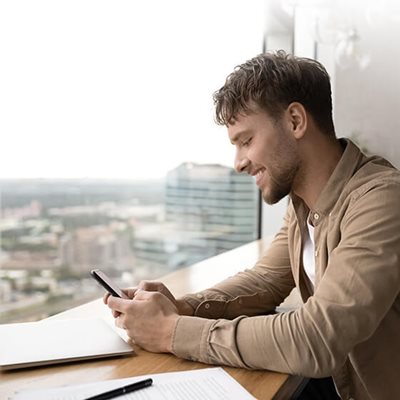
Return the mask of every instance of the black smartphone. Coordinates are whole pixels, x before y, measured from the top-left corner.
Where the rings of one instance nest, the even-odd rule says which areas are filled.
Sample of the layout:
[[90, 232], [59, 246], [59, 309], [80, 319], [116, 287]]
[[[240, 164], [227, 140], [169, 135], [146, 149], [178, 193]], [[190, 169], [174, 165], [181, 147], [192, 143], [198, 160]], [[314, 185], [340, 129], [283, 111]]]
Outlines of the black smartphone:
[[125, 299], [129, 299], [127, 295], [107, 276], [104, 272], [98, 269], [93, 269], [90, 273], [93, 278], [111, 294], [111, 295], [115, 297], [119, 297]]

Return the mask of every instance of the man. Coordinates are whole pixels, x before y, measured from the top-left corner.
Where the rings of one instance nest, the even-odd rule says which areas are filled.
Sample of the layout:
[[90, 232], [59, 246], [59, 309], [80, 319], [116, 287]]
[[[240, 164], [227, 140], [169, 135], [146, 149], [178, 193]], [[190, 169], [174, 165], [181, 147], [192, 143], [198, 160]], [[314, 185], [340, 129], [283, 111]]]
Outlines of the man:
[[[132, 301], [105, 296], [104, 300], [113, 311], [118, 326], [126, 329], [128, 336], [145, 349], [156, 352], [171, 352], [178, 356], [207, 363], [277, 371], [313, 378], [333, 377], [337, 392], [345, 399], [394, 399], [399, 397], [400, 335], [400, 173], [381, 157], [367, 158], [351, 141], [336, 139], [332, 117], [331, 91], [328, 73], [319, 62], [279, 53], [260, 55], [236, 68], [219, 91], [214, 94], [217, 122], [227, 126], [230, 140], [236, 148], [235, 169], [253, 175], [265, 201], [271, 205], [289, 194], [290, 201], [283, 225], [265, 254], [254, 267], [224, 281], [208, 290], [176, 300], [162, 283], [142, 282], [137, 289], [126, 290]], [[285, 313], [271, 314], [296, 285], [304, 302], [299, 309]]]

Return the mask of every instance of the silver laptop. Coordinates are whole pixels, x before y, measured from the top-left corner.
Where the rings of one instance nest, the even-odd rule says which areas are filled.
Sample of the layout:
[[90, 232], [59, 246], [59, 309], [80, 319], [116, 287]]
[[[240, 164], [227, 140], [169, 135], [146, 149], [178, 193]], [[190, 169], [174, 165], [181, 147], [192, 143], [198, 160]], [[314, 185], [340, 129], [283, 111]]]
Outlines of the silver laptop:
[[48, 364], [62, 363], [66, 362], [131, 354], [133, 350], [105, 321], [99, 318], [88, 318], [84, 319], [71, 319], [65, 320], [57, 319], [35, 322], [0, 325], [0, 369], [5, 370], [30, 367]]

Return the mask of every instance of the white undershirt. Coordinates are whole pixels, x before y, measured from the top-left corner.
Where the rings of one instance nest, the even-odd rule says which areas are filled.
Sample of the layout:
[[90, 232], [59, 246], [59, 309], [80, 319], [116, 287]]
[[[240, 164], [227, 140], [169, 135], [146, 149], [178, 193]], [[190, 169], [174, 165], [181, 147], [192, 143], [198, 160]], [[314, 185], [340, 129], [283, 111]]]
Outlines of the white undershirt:
[[[307, 218], [307, 229], [303, 247], [303, 254], [302, 254], [304, 270], [312, 283], [313, 286], [315, 286], [315, 251], [314, 230], [315, 228], [309, 223]], [[340, 398], [340, 396], [335, 382], [333, 382], [337, 393]]]
[[304, 242], [302, 259], [303, 257], [303, 263], [304, 269], [314, 287], [315, 283], [315, 258], [314, 256], [315, 252], [314, 231], [314, 227], [309, 223], [307, 218], [307, 228], [306, 236]]

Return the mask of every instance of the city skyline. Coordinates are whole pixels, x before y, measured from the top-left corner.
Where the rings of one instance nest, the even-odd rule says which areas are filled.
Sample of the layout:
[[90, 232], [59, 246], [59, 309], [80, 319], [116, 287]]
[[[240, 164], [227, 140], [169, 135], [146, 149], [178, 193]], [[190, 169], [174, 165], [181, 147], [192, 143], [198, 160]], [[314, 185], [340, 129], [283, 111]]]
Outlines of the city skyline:
[[[257, 190], [252, 177], [240, 174], [229, 168], [215, 164], [202, 164], [184, 163], [170, 172], [164, 181], [134, 183], [130, 182], [67, 180], [31, 180], [22, 184], [18, 181], [3, 183], [0, 208], [0, 282], [1, 322], [36, 320], [101, 296], [102, 291], [89, 276], [89, 271], [95, 267], [103, 269], [117, 280], [122, 287], [132, 286], [143, 279], [155, 279], [168, 271], [192, 264], [255, 239], [257, 234]], [[232, 206], [226, 206], [229, 198]]]

